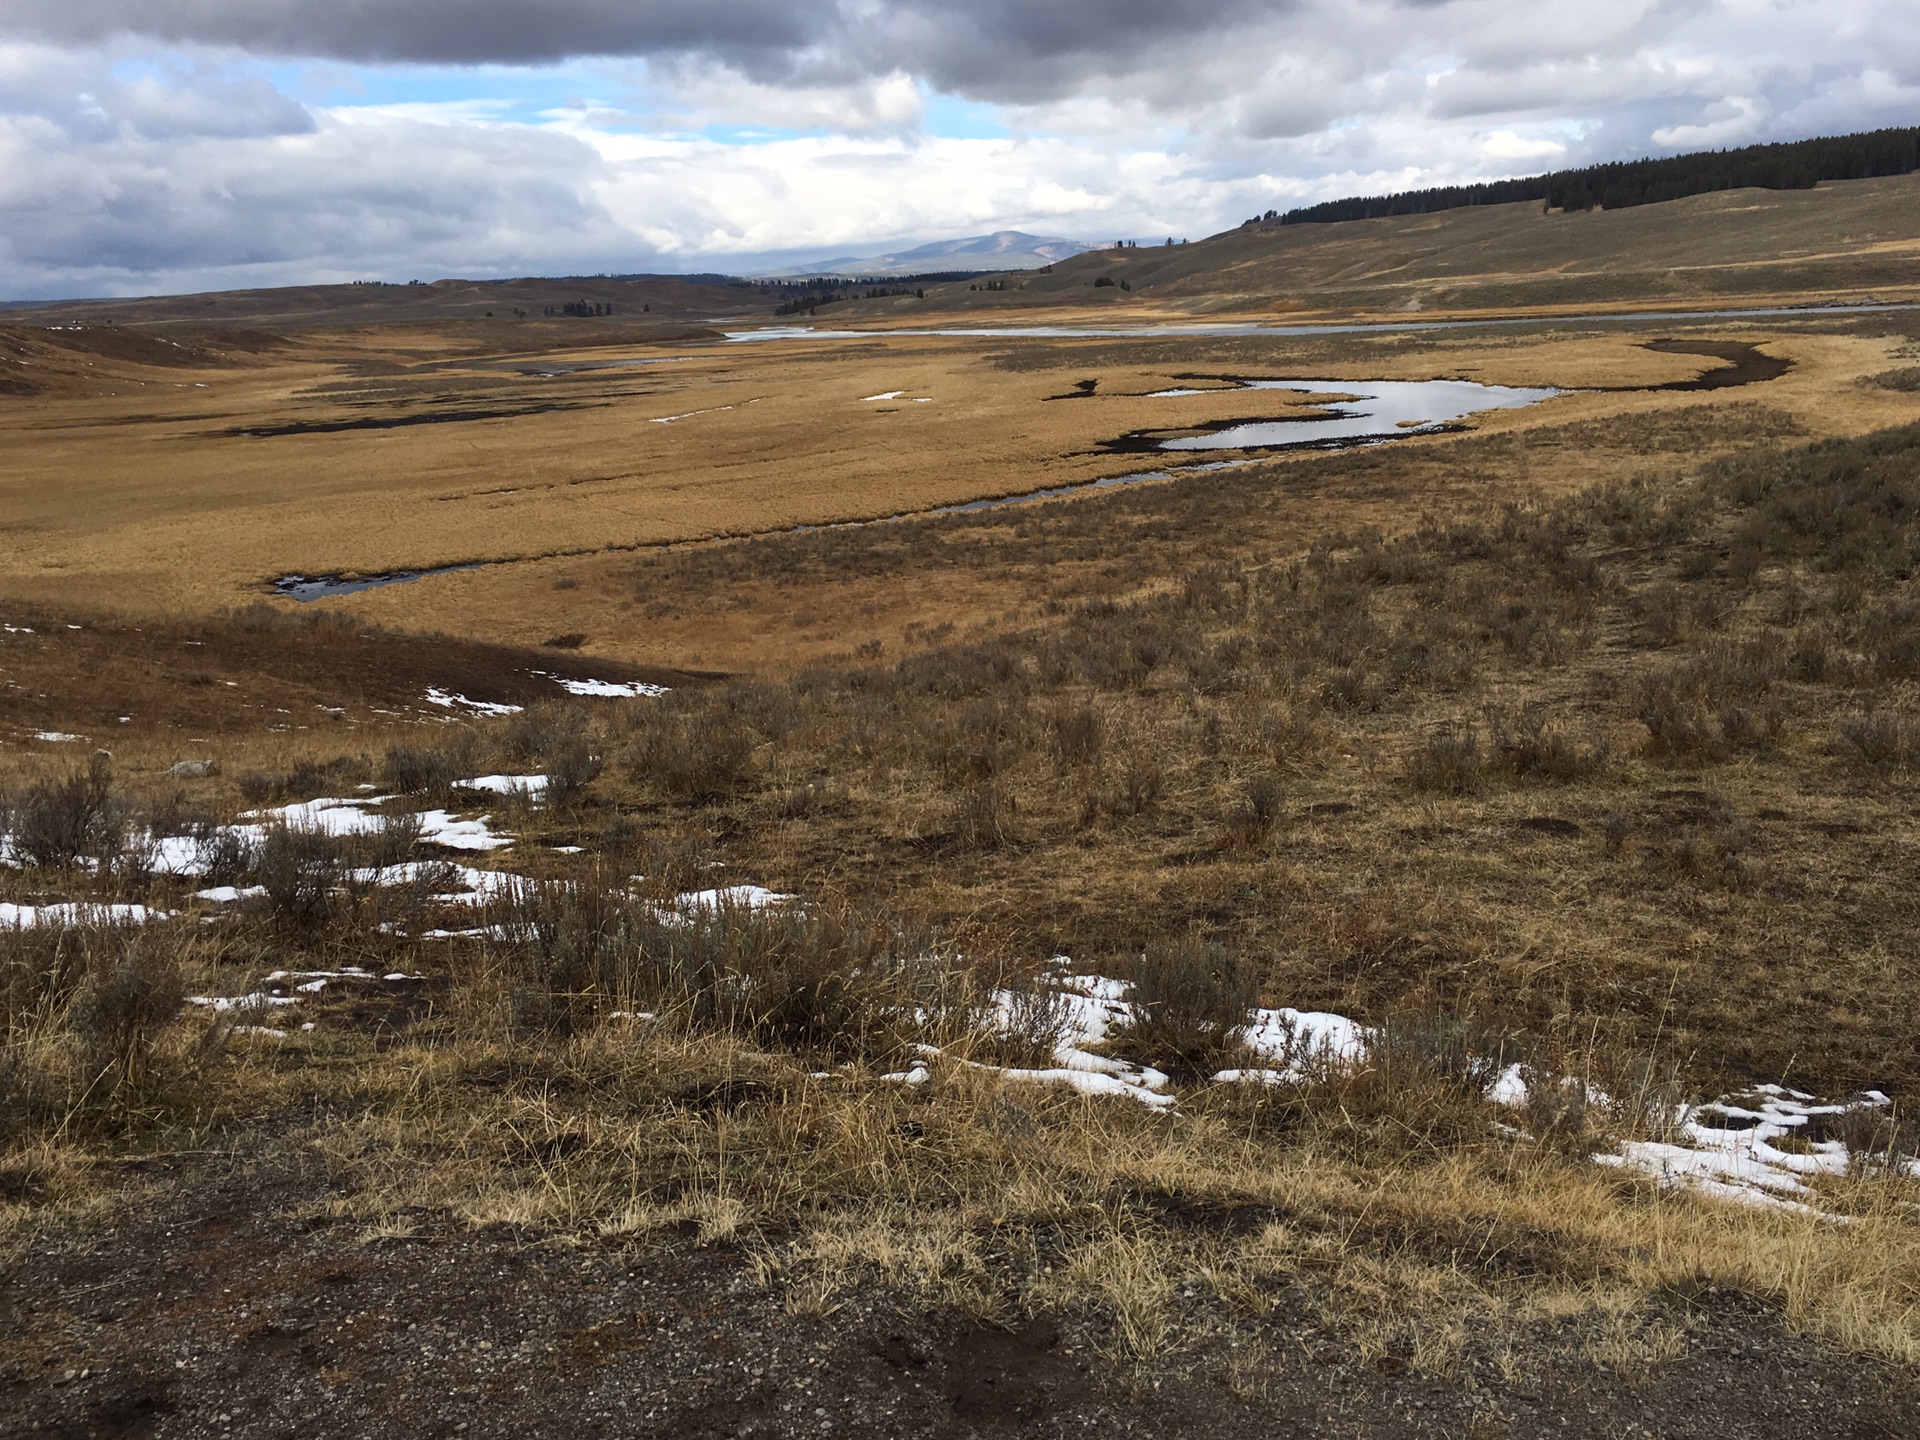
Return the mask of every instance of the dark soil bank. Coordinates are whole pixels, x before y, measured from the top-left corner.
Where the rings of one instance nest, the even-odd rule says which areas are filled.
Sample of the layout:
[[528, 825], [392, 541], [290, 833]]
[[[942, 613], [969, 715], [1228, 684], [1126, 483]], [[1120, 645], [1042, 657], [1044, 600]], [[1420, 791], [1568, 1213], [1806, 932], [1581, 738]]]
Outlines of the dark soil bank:
[[1657, 353], [1696, 356], [1726, 361], [1726, 365], [1708, 370], [1693, 379], [1668, 383], [1654, 388], [1666, 391], [1704, 391], [1739, 387], [1780, 378], [1792, 368], [1792, 360], [1768, 355], [1754, 345], [1740, 342], [1690, 341], [1668, 339], [1645, 343], [1641, 348]]
[[683, 1240], [648, 1249], [542, 1244], [510, 1233], [454, 1231], [425, 1220], [421, 1238], [368, 1244], [344, 1228], [287, 1218], [325, 1188], [287, 1164], [264, 1171], [190, 1159], [157, 1163], [153, 1196], [86, 1238], [43, 1238], [0, 1270], [0, 1434], [9, 1437], [598, 1437], [1224, 1437], [1728, 1437], [1883, 1440], [1920, 1434], [1920, 1398], [1913, 1379], [1794, 1338], [1758, 1301], [1720, 1291], [1673, 1299], [1665, 1321], [1686, 1334], [1679, 1358], [1621, 1373], [1590, 1358], [1591, 1330], [1547, 1321], [1468, 1341], [1461, 1367], [1446, 1379], [1418, 1373], [1391, 1353], [1364, 1364], [1351, 1344], [1287, 1304], [1256, 1321], [1196, 1295], [1181, 1320], [1183, 1341], [1154, 1362], [1116, 1361], [1109, 1325], [1092, 1315], [1041, 1315], [994, 1326], [945, 1312], [913, 1312], [870, 1290], [826, 1313], [758, 1280], [740, 1252], [699, 1251]]

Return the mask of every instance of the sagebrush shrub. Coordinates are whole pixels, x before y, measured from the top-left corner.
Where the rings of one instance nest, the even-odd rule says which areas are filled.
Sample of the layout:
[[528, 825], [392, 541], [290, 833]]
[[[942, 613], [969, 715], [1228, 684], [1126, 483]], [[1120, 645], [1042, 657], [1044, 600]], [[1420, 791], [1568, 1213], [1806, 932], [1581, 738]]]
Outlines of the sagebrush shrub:
[[950, 813], [953, 834], [959, 845], [971, 849], [993, 849], [1016, 840], [1017, 802], [1004, 786], [994, 781], [987, 781], [962, 792], [953, 802]]
[[1485, 770], [1485, 761], [1478, 732], [1472, 725], [1446, 725], [1433, 730], [1408, 756], [1405, 763], [1405, 776], [1414, 789], [1450, 794], [1465, 794], [1479, 789]]
[[243, 797], [251, 803], [260, 804], [274, 799], [307, 798], [338, 791], [342, 784], [360, 768], [360, 763], [346, 756], [327, 761], [299, 761], [289, 771], [279, 773], [252, 772], [241, 776], [237, 783]]
[[1246, 782], [1227, 816], [1225, 830], [1228, 843], [1244, 846], [1258, 845], [1269, 837], [1277, 825], [1283, 811], [1284, 795], [1278, 781], [1270, 775], [1259, 775]]
[[320, 829], [276, 821], [264, 829], [255, 860], [255, 880], [264, 888], [277, 918], [291, 927], [311, 932], [321, 928], [335, 911], [336, 891], [345, 880], [348, 867], [343, 840]]
[[1910, 764], [1920, 752], [1920, 729], [1885, 711], [1866, 711], [1842, 716], [1836, 721], [1830, 748], [1832, 752], [1861, 766], [1878, 767]]
[[1392, 1014], [1366, 1038], [1366, 1062], [1407, 1083], [1430, 1082], [1477, 1096], [1486, 1094], [1508, 1063], [1509, 1042], [1501, 1035], [1474, 1027], [1448, 1012], [1430, 1009], [1407, 1009]]
[[586, 736], [576, 731], [554, 745], [548, 753], [545, 773], [547, 781], [546, 798], [549, 804], [558, 807], [570, 806], [578, 801], [588, 785], [599, 776], [605, 766], [603, 758]]
[[1105, 722], [1100, 712], [1089, 703], [1057, 709], [1050, 718], [1049, 727], [1056, 759], [1062, 768], [1075, 768], [1093, 763], [1099, 757], [1105, 738]]
[[1149, 947], [1132, 969], [1131, 1018], [1123, 1032], [1127, 1044], [1138, 1046], [1156, 1064], [1183, 1073], [1204, 1073], [1225, 1063], [1237, 1050], [1258, 998], [1258, 980], [1251, 966], [1221, 946], [1191, 936], [1179, 942]]
[[125, 836], [126, 806], [114, 795], [110, 763], [104, 755], [96, 755], [85, 771], [75, 773], [63, 781], [33, 785], [18, 796], [12, 804], [12, 838], [15, 855], [32, 866], [67, 866], [89, 858], [110, 866], [122, 853]]
[[108, 937], [119, 943], [109, 943], [75, 998], [70, 1017], [71, 1028], [80, 1039], [90, 1069], [97, 1075], [109, 1075], [115, 1085], [137, 1085], [145, 1079], [157, 1036], [178, 1014], [186, 996], [176, 937], [163, 925]]
[[661, 710], [636, 737], [635, 771], [670, 798], [686, 801], [712, 800], [734, 793], [744, 786], [752, 774], [756, 739], [750, 728], [741, 721], [704, 706], [690, 711]]
[[459, 780], [472, 776], [477, 765], [478, 741], [471, 731], [460, 731], [439, 744], [430, 746], [394, 745], [389, 747], [383, 758], [381, 768], [382, 779], [387, 788], [403, 793], [443, 796], [449, 793]]

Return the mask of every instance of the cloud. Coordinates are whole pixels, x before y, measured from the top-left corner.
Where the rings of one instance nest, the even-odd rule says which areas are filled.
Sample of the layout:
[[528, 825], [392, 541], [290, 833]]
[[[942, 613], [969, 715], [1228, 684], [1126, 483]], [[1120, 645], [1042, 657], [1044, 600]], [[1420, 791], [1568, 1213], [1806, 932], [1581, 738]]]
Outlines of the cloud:
[[1045, 5], [1019, 0], [591, 0], [366, 0], [361, 3], [323, 3], [319, 0], [12, 0], [4, 23], [15, 36], [62, 45], [93, 46], [133, 38], [165, 44], [225, 47], [276, 57], [324, 57], [355, 62], [441, 64], [537, 64], [584, 56], [697, 56], [723, 62], [757, 79], [816, 84], [904, 69], [946, 90], [1005, 100], [1034, 100], [1095, 75], [1125, 74], [1150, 67], [1154, 53], [1272, 18], [1293, 8], [1297, 0], [1059, 0]]
[[439, 123], [390, 113], [308, 110], [260, 82], [229, 76], [198, 85], [191, 70], [117, 78], [109, 65], [73, 66], [55, 103], [22, 114], [18, 56], [0, 53], [0, 283], [21, 295], [189, 288], [200, 278], [220, 285], [464, 270], [532, 269], [534, 259], [600, 258], [632, 249], [633, 236], [613, 223], [592, 189], [603, 162], [594, 147], [559, 131], [522, 126]]
[[822, 131], [847, 135], [909, 134], [920, 130], [926, 102], [920, 84], [904, 71], [858, 79], [842, 85], [778, 85], [757, 81], [729, 67], [680, 63], [650, 67], [640, 88], [651, 98], [650, 128], [698, 130], [720, 127], [738, 131]]
[[1563, 155], [1567, 147], [1559, 142], [1546, 139], [1527, 139], [1510, 130], [1497, 130], [1487, 137], [1483, 147], [1486, 154], [1498, 160], [1539, 160]]
[[[1090, 238], [1207, 234], [1261, 211], [1346, 194], [1467, 181], [1674, 150], [1912, 122], [1920, 110], [1920, 10], [1903, 0], [1190, 0], [466, 0], [6, 0], [0, 11], [0, 286], [18, 295], [321, 278], [751, 266], [761, 259], [885, 248], [1014, 226]], [[942, 132], [957, 109], [990, 122]]]
[[1756, 98], [1745, 96], [1733, 96], [1712, 107], [1710, 116], [1699, 123], [1664, 126], [1653, 131], [1652, 138], [1657, 145], [1679, 149], [1697, 150], [1745, 143], [1762, 132], [1766, 109]]
[[327, 0], [12, 0], [5, 23], [18, 36], [61, 44], [96, 45], [133, 37], [160, 42], [234, 48], [271, 56], [306, 56], [377, 62], [530, 64], [579, 55], [623, 55], [701, 51], [722, 55], [774, 54], [807, 48], [834, 17], [835, 6], [816, 0], [641, 0], [545, 0], [362, 0], [358, 3], [331, 3]]

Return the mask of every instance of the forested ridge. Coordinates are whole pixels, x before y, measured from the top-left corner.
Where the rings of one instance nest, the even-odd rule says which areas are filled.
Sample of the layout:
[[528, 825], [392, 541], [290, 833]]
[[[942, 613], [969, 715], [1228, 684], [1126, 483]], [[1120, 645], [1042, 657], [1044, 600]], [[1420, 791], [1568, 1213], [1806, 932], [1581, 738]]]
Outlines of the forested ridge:
[[1615, 162], [1522, 178], [1330, 201], [1282, 213], [1271, 211], [1247, 223], [1317, 223], [1427, 213], [1479, 205], [1537, 202], [1555, 210], [1618, 209], [1738, 188], [1807, 189], [1821, 182], [1909, 174], [1920, 168], [1920, 126], [1657, 158]]

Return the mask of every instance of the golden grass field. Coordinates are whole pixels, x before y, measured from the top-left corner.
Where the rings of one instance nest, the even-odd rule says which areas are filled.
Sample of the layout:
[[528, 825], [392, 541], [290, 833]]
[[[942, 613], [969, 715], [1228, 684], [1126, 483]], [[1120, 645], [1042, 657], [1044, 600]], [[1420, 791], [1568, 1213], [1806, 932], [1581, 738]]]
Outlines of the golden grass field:
[[[1908, 417], [1910, 398], [1858, 383], [1891, 363], [1892, 342], [1797, 321], [1308, 339], [1042, 342], [876, 336], [872, 341], [694, 342], [515, 355], [418, 329], [312, 332], [247, 353], [191, 350], [161, 366], [100, 354], [84, 367], [88, 392], [0, 400], [0, 568], [8, 596], [153, 615], [248, 604], [282, 574], [366, 574], [495, 560], [513, 563], [331, 602], [373, 620], [521, 643], [583, 631], [596, 651], [633, 661], [727, 668], [760, 663], [745, 636], [662, 634], [609, 579], [636, 548], [885, 516], [1155, 467], [1157, 457], [1103, 453], [1101, 444], [1137, 428], [1282, 413], [1297, 397], [1224, 391], [1174, 400], [1145, 398], [1191, 370], [1356, 379], [1468, 378], [1496, 384], [1561, 386], [1572, 393], [1523, 411], [1493, 412], [1471, 422], [1483, 434], [1680, 409], [1700, 396], [1639, 390], [1699, 375], [1719, 362], [1642, 350], [1640, 342], [1677, 333], [1750, 342], [1794, 365], [1765, 395], [1811, 434], [1854, 433]], [[378, 422], [445, 417], [396, 427], [255, 435], [268, 428]], [[1522, 485], [1588, 483], [1610, 472], [1602, 446], [1585, 476], [1509, 477]], [[533, 377], [516, 370], [632, 360], [664, 363]], [[1050, 400], [1097, 377], [1091, 399]], [[1401, 442], [1421, 449], [1447, 446], [1446, 437]]]

